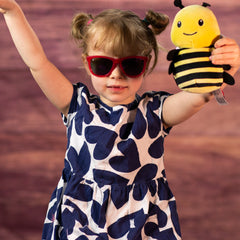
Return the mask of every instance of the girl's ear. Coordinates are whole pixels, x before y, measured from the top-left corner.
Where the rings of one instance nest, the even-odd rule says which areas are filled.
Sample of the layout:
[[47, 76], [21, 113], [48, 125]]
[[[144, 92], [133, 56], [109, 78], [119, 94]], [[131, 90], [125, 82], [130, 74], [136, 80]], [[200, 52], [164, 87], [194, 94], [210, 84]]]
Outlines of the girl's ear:
[[86, 71], [89, 76], [91, 75], [88, 64], [86, 57], [86, 54], [82, 54], [82, 60]]

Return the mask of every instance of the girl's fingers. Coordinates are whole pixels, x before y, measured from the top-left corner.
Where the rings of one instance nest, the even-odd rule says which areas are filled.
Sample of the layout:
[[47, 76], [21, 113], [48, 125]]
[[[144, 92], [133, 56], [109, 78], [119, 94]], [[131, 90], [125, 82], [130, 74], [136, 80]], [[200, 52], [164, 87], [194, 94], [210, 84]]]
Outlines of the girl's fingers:
[[230, 38], [223, 37], [225, 38], [222, 38], [217, 41], [216, 42], [214, 45], [215, 48], [219, 48], [224, 46], [227, 45], [237, 45], [236, 41]]
[[215, 44], [216, 49], [213, 50], [210, 58], [214, 65], [215, 64], [221, 65], [228, 64], [232, 66], [239, 66], [240, 64], [240, 50], [238, 44], [233, 40], [228, 38], [225, 38], [218, 40]]

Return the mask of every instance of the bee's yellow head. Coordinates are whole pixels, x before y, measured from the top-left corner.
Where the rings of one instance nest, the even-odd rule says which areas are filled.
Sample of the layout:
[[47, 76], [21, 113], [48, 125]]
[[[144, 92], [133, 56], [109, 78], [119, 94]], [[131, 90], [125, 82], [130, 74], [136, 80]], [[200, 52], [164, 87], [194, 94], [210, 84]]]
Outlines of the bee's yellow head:
[[220, 38], [220, 31], [218, 23], [216, 18], [212, 11], [206, 7], [210, 5], [204, 3], [203, 6], [197, 5], [192, 5], [185, 7], [181, 6], [182, 9], [178, 12], [174, 19], [171, 31], [171, 39], [174, 45], [180, 48], [195, 48], [208, 47], [212, 45], [216, 40]]

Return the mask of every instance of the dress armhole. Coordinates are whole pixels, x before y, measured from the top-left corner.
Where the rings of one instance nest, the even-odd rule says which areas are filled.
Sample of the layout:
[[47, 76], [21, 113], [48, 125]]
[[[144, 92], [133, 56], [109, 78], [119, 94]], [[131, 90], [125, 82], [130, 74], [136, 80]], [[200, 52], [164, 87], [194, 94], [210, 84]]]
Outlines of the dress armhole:
[[68, 126], [70, 120], [73, 113], [76, 112], [76, 108], [77, 109], [79, 105], [78, 98], [79, 92], [78, 94], [79, 86], [77, 84], [73, 84], [73, 93], [69, 108], [69, 109], [67, 117], [61, 113], [61, 115], [63, 122], [65, 126]]
[[172, 127], [165, 128], [164, 126], [163, 119], [163, 105], [165, 101], [168, 97], [172, 95], [173, 94], [165, 94], [161, 96], [160, 97], [160, 103], [161, 103], [159, 112], [159, 116], [161, 120], [161, 131], [163, 132], [164, 136], [167, 136], [170, 132], [172, 128]]

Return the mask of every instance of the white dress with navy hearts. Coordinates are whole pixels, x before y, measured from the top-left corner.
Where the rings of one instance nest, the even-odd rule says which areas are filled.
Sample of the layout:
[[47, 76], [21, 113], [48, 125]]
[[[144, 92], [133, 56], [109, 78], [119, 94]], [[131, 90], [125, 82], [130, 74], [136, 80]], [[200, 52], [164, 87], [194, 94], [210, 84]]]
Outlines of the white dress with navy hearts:
[[135, 101], [128, 105], [112, 107], [106, 106], [96, 95], [91, 95], [85, 85], [79, 83], [74, 86], [74, 91], [68, 116], [64, 121], [67, 128], [68, 143], [65, 158], [65, 166], [59, 183], [53, 194], [49, 204], [47, 215], [45, 220], [42, 239], [53, 240], [59, 239], [82, 240], [105, 240], [116, 239], [143, 240], [147, 239], [170, 240], [179, 240], [181, 235], [176, 208], [175, 199], [168, 185], [166, 178], [163, 160], [164, 151], [163, 147], [164, 139], [168, 134], [169, 130], [164, 129], [161, 119], [163, 101], [170, 95], [164, 92], [148, 92], [141, 97], [137, 95]]

